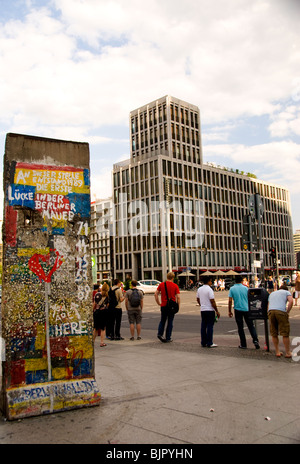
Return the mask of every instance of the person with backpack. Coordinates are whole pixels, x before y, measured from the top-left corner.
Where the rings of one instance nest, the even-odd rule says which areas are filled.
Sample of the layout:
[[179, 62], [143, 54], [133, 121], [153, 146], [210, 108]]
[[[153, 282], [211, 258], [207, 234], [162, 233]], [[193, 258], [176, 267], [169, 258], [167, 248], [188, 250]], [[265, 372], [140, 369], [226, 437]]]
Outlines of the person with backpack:
[[100, 332], [100, 347], [104, 347], [107, 345], [104, 343], [107, 320], [107, 310], [109, 302], [108, 294], [109, 290], [109, 287], [105, 282], [100, 290], [94, 295], [93, 314], [94, 324], [93, 339], [94, 343], [98, 333]]
[[134, 339], [135, 326], [136, 326], [137, 340], [141, 340], [141, 326], [143, 303], [143, 298], [144, 296], [142, 291], [137, 288], [138, 282], [135, 280], [131, 280], [131, 289], [127, 290], [125, 297], [125, 306], [127, 311], [129, 324], [130, 324], [130, 332], [131, 336], [130, 340], [133, 341]]
[[113, 281], [113, 287], [109, 291], [108, 321], [107, 332], [107, 338], [111, 340], [125, 340], [121, 337], [120, 333], [122, 317], [122, 309], [121, 304], [124, 300], [123, 294], [121, 289], [122, 283], [118, 278]]
[[[173, 282], [175, 275], [173, 272], [168, 272], [166, 282], [160, 283], [154, 295], [156, 303], [161, 307], [161, 319], [158, 328], [158, 332], [157, 336], [160, 341], [164, 343], [173, 342], [171, 337], [173, 328], [173, 323], [175, 312], [170, 310], [170, 306], [169, 301], [171, 300], [177, 303], [177, 312], [180, 305], [180, 291], [178, 285]], [[166, 338], [163, 337], [165, 326], [166, 324]]]

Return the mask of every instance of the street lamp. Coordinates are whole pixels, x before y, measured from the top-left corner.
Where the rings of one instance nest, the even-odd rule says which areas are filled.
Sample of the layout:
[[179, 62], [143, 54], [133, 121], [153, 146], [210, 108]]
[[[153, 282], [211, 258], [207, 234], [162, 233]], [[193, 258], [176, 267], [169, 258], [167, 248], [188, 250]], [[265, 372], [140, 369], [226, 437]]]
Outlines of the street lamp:
[[168, 251], [168, 268], [170, 273], [172, 270], [171, 248], [171, 242], [170, 221], [170, 201], [171, 203], [170, 194], [170, 187], [169, 185], [170, 179], [164, 178], [164, 192], [166, 205], [167, 223], [167, 231]]

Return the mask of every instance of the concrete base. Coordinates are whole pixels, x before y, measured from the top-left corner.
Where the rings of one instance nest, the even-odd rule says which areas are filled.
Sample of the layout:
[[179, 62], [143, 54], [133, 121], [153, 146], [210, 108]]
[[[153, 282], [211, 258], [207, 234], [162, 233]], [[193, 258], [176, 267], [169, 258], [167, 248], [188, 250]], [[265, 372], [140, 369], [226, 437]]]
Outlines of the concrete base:
[[14, 420], [34, 416], [49, 414], [56, 412], [69, 410], [77, 408], [93, 406], [99, 405], [101, 397], [95, 380], [89, 378], [72, 381], [60, 381], [28, 385], [21, 387], [8, 389], [4, 396], [4, 401], [6, 405], [4, 409], [4, 414], [8, 420]]

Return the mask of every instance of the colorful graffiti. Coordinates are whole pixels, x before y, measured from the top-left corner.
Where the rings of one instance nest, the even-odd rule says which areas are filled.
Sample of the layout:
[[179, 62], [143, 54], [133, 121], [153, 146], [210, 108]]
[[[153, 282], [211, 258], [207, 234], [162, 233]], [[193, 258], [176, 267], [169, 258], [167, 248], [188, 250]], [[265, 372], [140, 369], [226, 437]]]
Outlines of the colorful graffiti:
[[44, 270], [42, 266], [42, 262], [46, 262], [49, 263], [50, 259], [50, 253], [46, 255], [36, 253], [29, 259], [28, 264], [29, 269], [35, 274], [42, 280], [45, 282], [50, 283], [51, 281], [51, 277], [56, 270], [62, 265], [63, 261], [60, 257], [58, 252], [55, 250], [51, 250], [49, 251], [54, 251], [57, 257], [56, 258], [54, 264], [50, 269], [48, 274], [46, 275]]
[[6, 188], [5, 213], [3, 308], [3, 332], [6, 345], [5, 388], [7, 399], [8, 418], [16, 418], [85, 405], [96, 404], [100, 399], [100, 394], [94, 380], [94, 359], [92, 335], [91, 274], [91, 262], [89, 252], [90, 193], [89, 184], [89, 170], [68, 166], [61, 167], [17, 162], [12, 162], [6, 168], [9, 172]]
[[19, 206], [36, 210], [41, 213], [44, 220], [43, 228], [47, 229], [47, 222], [52, 221], [52, 234], [63, 234], [67, 221], [72, 221], [76, 215], [83, 217], [88, 217], [90, 208], [89, 181], [89, 170], [69, 167], [60, 168], [56, 166], [38, 165], [23, 163], [17, 163], [15, 167], [14, 178], [14, 182], [8, 186], [8, 202], [9, 206]]

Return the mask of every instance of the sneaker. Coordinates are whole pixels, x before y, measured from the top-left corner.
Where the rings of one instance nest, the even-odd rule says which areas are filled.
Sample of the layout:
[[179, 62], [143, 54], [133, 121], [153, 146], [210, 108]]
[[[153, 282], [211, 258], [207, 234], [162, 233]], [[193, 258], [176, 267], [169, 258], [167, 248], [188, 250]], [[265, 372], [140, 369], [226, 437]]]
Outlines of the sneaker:
[[165, 343], [166, 341], [167, 340], [162, 337], [164, 336], [158, 335], [157, 334], [157, 338], [162, 342]]
[[115, 340], [124, 340], [124, 338], [120, 336], [121, 337], [115, 337]]
[[247, 349], [247, 347], [245, 346], [238, 345], [240, 346], [237, 348], [242, 349]]
[[258, 341], [255, 341], [254, 344], [256, 349], [260, 349], [260, 346]]
[[218, 345], [213, 343], [212, 345], [207, 345], [208, 348], [213, 348], [218, 346]]
[[138, 335], [137, 340], [141, 340], [141, 337], [139, 336]]
[[134, 341], [134, 337], [132, 337], [131, 336], [130, 341]]
[[166, 339], [165, 342], [168, 343], [172, 342], [174, 340], [172, 339]]

